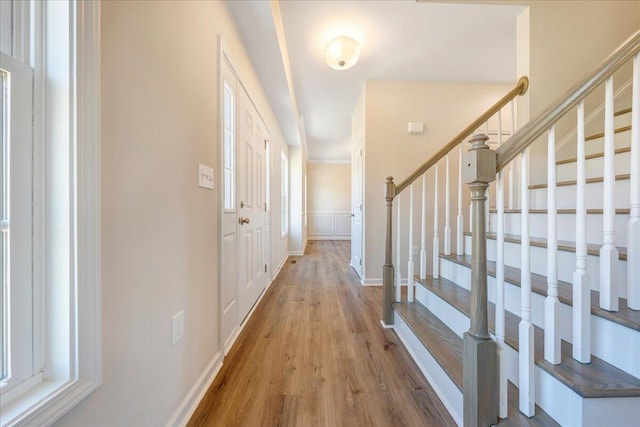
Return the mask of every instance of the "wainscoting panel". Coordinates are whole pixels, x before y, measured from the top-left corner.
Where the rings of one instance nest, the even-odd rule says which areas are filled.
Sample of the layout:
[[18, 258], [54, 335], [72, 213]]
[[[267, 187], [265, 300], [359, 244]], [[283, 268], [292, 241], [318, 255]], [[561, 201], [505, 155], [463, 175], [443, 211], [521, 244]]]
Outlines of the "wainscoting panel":
[[309, 240], [351, 240], [351, 212], [308, 212], [309, 222]]

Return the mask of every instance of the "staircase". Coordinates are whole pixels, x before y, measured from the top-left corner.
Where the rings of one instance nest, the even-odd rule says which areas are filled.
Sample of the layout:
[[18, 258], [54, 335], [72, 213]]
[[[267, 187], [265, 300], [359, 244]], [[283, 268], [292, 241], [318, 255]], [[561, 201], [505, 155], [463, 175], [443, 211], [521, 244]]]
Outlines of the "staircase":
[[[524, 80], [406, 180], [397, 185], [387, 179], [387, 248], [384, 271], [383, 326], [393, 328], [459, 425], [640, 426], [640, 238], [640, 89], [640, 31], [608, 57], [594, 72], [520, 130], [515, 129], [514, 98], [528, 90]], [[557, 146], [554, 124], [565, 114], [576, 115], [576, 154], [556, 159]], [[613, 72], [633, 59], [632, 104], [614, 109]], [[585, 136], [584, 97], [604, 82], [604, 120], [586, 125], [600, 130]], [[529, 146], [541, 136], [546, 136], [549, 157], [541, 164], [528, 160]], [[530, 185], [528, 168], [547, 169], [547, 183]], [[474, 193], [471, 219], [463, 217], [470, 190], [463, 187], [462, 176]], [[496, 183], [489, 188], [490, 178], [483, 178], [485, 166], [498, 172]], [[450, 198], [458, 196], [456, 221], [451, 226]], [[426, 231], [427, 210], [433, 209], [434, 232]], [[460, 143], [475, 133], [472, 147], [465, 155]], [[476, 133], [490, 134], [497, 153], [484, 144], [489, 138]], [[414, 204], [414, 188], [421, 191], [420, 202]], [[509, 131], [503, 131], [503, 117], [512, 123]], [[444, 205], [444, 227], [439, 220]], [[398, 197], [407, 188], [408, 199]], [[395, 199], [398, 211], [392, 221]], [[421, 225], [413, 224], [419, 213]], [[495, 367], [491, 353], [498, 355]], [[491, 153], [498, 159], [492, 166]], [[400, 287], [406, 277], [406, 290]]]

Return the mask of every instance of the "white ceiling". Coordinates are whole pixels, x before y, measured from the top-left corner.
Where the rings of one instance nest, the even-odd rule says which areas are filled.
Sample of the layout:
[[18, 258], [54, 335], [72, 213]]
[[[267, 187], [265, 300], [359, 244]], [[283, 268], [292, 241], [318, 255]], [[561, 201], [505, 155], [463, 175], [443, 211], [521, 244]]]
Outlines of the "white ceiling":
[[[236, 1], [228, 2], [234, 18], [289, 144], [296, 145], [305, 139], [310, 161], [349, 161], [351, 154], [351, 114], [365, 81], [373, 79], [484, 82], [516, 82], [516, 17], [524, 10], [523, 6], [459, 4], [445, 4], [407, 0], [382, 1], [378, 0], [342, 1], [282, 0], [275, 7], [267, 1]], [[348, 35], [361, 43], [360, 61], [352, 68], [344, 71], [332, 70], [324, 61], [324, 45], [338, 35]], [[280, 15], [286, 42], [277, 36]], [[290, 64], [291, 84], [287, 84], [286, 72]]]

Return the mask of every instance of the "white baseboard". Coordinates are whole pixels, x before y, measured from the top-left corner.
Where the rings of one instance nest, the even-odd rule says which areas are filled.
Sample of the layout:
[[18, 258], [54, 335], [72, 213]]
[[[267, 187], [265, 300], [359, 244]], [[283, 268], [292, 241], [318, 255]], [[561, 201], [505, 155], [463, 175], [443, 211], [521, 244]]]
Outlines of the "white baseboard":
[[364, 286], [382, 286], [382, 279], [380, 278], [362, 278], [360, 283]]
[[273, 276], [272, 280], [276, 280], [275, 279], [278, 275], [286, 262], [290, 254], [286, 253], [285, 254], [280, 262], [276, 268], [273, 272], [272, 276]]
[[314, 235], [310, 234], [308, 238], [308, 239], [313, 241], [314, 240], [318, 241], [323, 240], [337, 240], [344, 241], [351, 240], [351, 236], [349, 235]]
[[189, 391], [184, 399], [166, 424], [167, 427], [185, 427], [193, 414], [220, 370], [222, 366], [222, 360], [221, 353], [217, 352]]
[[290, 256], [302, 256], [304, 255], [304, 251], [291, 251], [287, 254]]

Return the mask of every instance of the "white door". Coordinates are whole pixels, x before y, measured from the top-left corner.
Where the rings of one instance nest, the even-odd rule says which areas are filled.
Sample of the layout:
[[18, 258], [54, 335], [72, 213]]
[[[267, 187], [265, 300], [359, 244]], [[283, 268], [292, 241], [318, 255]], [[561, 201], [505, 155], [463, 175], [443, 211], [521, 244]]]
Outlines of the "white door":
[[362, 141], [356, 147], [353, 153], [352, 160], [352, 227], [351, 250], [351, 265], [360, 277], [362, 277], [362, 218], [363, 214], [362, 207], [362, 164], [363, 160], [362, 155]]
[[238, 160], [236, 204], [238, 215], [237, 227], [238, 232], [238, 318], [241, 323], [257, 300], [266, 285], [267, 268], [266, 255], [267, 232], [266, 209], [266, 168], [267, 138], [266, 127], [257, 112], [243, 88], [239, 87], [238, 92], [238, 143], [237, 152]]
[[221, 186], [222, 194], [221, 233], [221, 292], [220, 296], [221, 300], [221, 340], [226, 354], [236, 335], [239, 326], [237, 290], [238, 282], [237, 277], [238, 267], [238, 250], [236, 198], [236, 186], [237, 164], [236, 160], [237, 130], [236, 110], [237, 98], [237, 80], [226, 61], [223, 61], [222, 68], [223, 85], [222, 90], [223, 101], [222, 106], [222, 147], [220, 167], [222, 171], [222, 182]]

